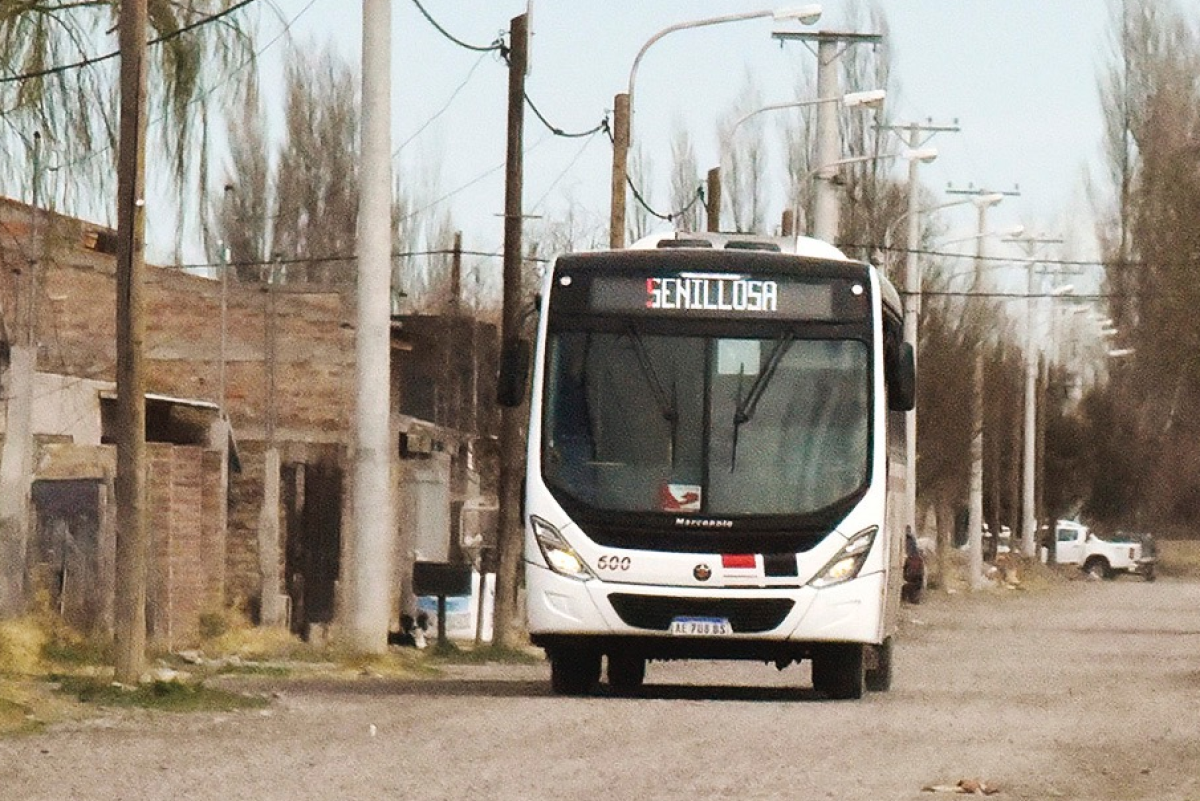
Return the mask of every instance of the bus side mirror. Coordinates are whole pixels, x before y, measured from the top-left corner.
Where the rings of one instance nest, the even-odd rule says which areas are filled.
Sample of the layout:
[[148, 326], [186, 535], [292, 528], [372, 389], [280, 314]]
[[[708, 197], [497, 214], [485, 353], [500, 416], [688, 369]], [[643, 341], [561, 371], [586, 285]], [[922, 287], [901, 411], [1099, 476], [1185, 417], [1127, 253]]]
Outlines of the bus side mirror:
[[916, 392], [915, 360], [913, 346], [909, 343], [901, 343], [893, 364], [886, 365], [887, 376], [888, 406], [890, 411], [905, 412], [911, 411], [915, 408]]
[[517, 408], [524, 402], [527, 386], [527, 377], [531, 358], [529, 341], [517, 337], [504, 344], [501, 354], [499, 375], [497, 385], [497, 404], [510, 408]]

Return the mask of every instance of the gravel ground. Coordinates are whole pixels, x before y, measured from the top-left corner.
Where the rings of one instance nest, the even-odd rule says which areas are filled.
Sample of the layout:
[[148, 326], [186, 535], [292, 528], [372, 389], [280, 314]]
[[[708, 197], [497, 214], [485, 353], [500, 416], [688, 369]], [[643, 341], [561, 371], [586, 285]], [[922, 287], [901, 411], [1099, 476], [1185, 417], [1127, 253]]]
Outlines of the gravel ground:
[[1070, 582], [1036, 590], [929, 596], [924, 604], [905, 607], [893, 690], [856, 701], [827, 702], [810, 689], [807, 665], [781, 671], [756, 663], [653, 663], [639, 697], [560, 698], [548, 694], [548, 665], [460, 665], [436, 679], [233, 680], [240, 688], [274, 694], [270, 709], [223, 714], [111, 713], [0, 741], [0, 800], [52, 801], [390, 799], [937, 799], [965, 778], [982, 781], [1002, 799], [1198, 799], [1200, 787], [1200, 582], [1167, 578], [1151, 584], [1125, 578], [1109, 582]]

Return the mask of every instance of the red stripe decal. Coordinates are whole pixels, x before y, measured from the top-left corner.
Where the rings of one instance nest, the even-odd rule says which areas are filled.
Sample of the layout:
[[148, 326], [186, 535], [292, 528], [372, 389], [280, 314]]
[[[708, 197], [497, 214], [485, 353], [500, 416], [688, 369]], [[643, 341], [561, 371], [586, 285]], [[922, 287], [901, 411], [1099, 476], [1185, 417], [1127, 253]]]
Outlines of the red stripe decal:
[[722, 566], [725, 568], [746, 568], [753, 569], [757, 567], [756, 557], [752, 554], [722, 554]]

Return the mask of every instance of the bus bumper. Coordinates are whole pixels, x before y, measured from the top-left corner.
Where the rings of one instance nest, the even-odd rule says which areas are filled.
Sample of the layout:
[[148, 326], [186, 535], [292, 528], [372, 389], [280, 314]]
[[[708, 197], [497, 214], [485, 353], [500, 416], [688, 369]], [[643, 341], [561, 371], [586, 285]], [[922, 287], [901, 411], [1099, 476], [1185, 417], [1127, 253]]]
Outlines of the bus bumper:
[[[889, 632], [884, 620], [886, 576], [873, 573], [829, 588], [703, 588], [650, 586], [570, 579], [533, 564], [527, 564], [527, 623], [533, 644], [550, 648], [554, 643], [592, 641], [607, 650], [605, 643], [635, 644], [650, 657], [661, 650], [665, 658], [683, 653], [719, 658], [725, 650], [733, 658], [746, 651], [746, 658], [758, 658], [767, 652], [774, 659], [780, 647], [803, 651], [806, 644], [828, 642], [855, 642], [879, 644]], [[699, 614], [732, 620], [733, 634], [701, 637], [671, 634], [670, 621], [676, 617], [693, 617]], [[779, 610], [786, 601], [791, 604], [775, 623], [766, 610]]]

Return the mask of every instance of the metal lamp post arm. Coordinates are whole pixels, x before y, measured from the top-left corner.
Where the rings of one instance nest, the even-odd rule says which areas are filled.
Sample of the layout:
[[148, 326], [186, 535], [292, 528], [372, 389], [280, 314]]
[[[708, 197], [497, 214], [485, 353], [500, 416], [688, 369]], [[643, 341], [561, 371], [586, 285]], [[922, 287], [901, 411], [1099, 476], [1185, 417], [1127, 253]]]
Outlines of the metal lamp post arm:
[[648, 49], [655, 43], [667, 35], [676, 31], [750, 19], [773, 16], [775, 12], [771, 10], [752, 11], [679, 23], [667, 27], [655, 34], [644, 43], [636, 55], [630, 71], [627, 92], [630, 99], [631, 109], [637, 71], [641, 60]]

